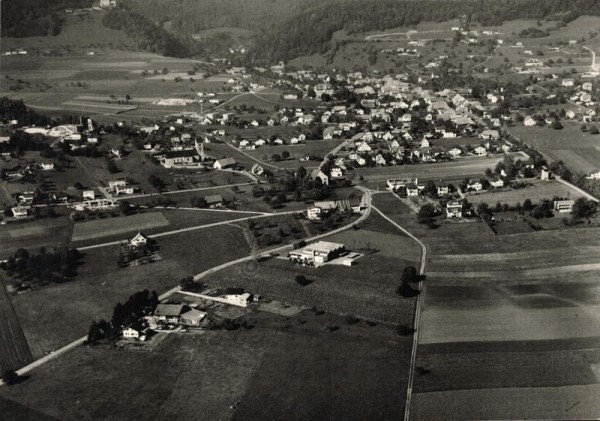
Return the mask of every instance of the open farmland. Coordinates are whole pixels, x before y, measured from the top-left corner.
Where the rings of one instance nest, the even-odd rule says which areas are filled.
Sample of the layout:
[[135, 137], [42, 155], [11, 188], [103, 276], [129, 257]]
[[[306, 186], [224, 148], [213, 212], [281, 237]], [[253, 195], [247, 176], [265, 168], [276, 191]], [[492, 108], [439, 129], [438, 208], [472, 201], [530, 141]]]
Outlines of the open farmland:
[[[467, 177], [482, 177], [487, 168], [493, 169], [497, 163], [502, 161], [503, 156], [481, 158], [473, 157], [449, 162], [415, 165], [408, 165], [372, 168], [356, 168], [355, 173], [363, 176], [370, 187], [378, 186], [383, 188], [387, 179], [406, 176], [416, 177], [420, 180], [431, 180], [448, 179], [461, 180]], [[519, 153], [515, 158], [522, 156]]]
[[491, 191], [467, 194], [466, 196], [470, 203], [475, 203], [484, 202], [493, 207], [497, 203], [508, 204], [514, 207], [518, 202], [522, 204], [525, 199], [530, 199], [533, 204], [538, 203], [545, 199], [551, 200], [554, 196], [573, 200], [584, 196], [574, 189], [557, 181], [546, 181], [540, 182], [532, 179], [531, 184], [524, 188], [513, 190]]
[[[85, 250], [82, 264], [78, 269], [78, 276], [73, 282], [52, 285], [12, 297], [15, 309], [35, 357], [41, 357], [47, 351], [61, 346], [86, 334], [92, 320], [109, 319], [116, 304], [124, 301], [135, 292], [145, 289], [154, 290], [161, 293], [177, 285], [182, 278], [196, 274], [209, 268], [247, 255], [250, 252], [241, 228], [225, 225], [158, 238], [160, 261], [145, 265], [129, 267], [122, 269], [118, 268], [119, 246], [110, 246]], [[219, 237], [219, 242], [214, 242], [212, 247], [205, 248], [199, 253], [200, 245]]]
[[596, 169], [600, 168], [600, 135], [594, 135], [580, 130], [580, 124], [565, 124], [563, 130], [556, 130], [546, 127], [531, 127], [519, 126], [511, 128], [511, 132], [520, 137], [522, 140], [538, 150], [553, 161], [561, 160], [574, 172], [587, 174]]
[[[595, 417], [598, 409], [595, 397], [598, 390], [597, 366], [600, 360], [600, 302], [598, 249], [600, 245], [595, 229], [553, 230], [478, 239], [478, 252], [470, 246], [467, 231], [479, 224], [444, 224], [437, 230], [419, 232], [430, 250], [424, 306], [421, 316], [416, 366], [426, 370], [415, 377], [412, 413], [412, 420], [428, 420], [435, 414], [444, 413], [446, 419], [480, 419], [541, 417], [555, 419], [577, 419]], [[439, 230], [462, 226], [463, 232], [452, 237], [449, 247], [439, 245]], [[409, 228], [413, 233], [418, 229], [416, 224]], [[480, 405], [472, 405], [472, 399], [477, 399]], [[395, 219], [408, 217], [395, 214]]]
[[114, 218], [77, 223], [74, 225], [72, 241], [81, 241], [122, 234], [138, 231], [142, 231], [158, 227], [163, 227], [169, 225], [169, 222], [162, 213], [154, 212], [147, 212], [118, 218]]
[[16, 369], [30, 362], [32, 357], [28, 344], [18, 319], [6, 290], [2, 273], [0, 273], [0, 335], [2, 339], [0, 342], [0, 370], [3, 372], [8, 369]]
[[[364, 321], [347, 325], [341, 317], [307, 311], [288, 318], [260, 313], [252, 313], [244, 317], [256, 326], [251, 330], [221, 331], [168, 335], [150, 352], [101, 348], [80, 347], [40, 368], [32, 380], [0, 391], [2, 397], [66, 421], [94, 418], [100, 414], [117, 419], [125, 418], [165, 420], [174, 418], [208, 420], [253, 420], [263, 417], [270, 419], [302, 420], [328, 412], [342, 419], [353, 416], [363, 419], [393, 420], [399, 418], [403, 412], [410, 345], [410, 338], [400, 337], [390, 327], [365, 325]], [[297, 354], [294, 364], [287, 364], [290, 351]], [[79, 400], [79, 405], [55, 404], [70, 400]], [[138, 391], [132, 399], [121, 399], [132, 390]], [[155, 382], [157, 371], [161, 373], [161, 382]], [[330, 331], [329, 326], [338, 326], [337, 330]], [[364, 405], [365, 398], [373, 404]], [[102, 393], [103, 399], [97, 399], [98, 393]]]

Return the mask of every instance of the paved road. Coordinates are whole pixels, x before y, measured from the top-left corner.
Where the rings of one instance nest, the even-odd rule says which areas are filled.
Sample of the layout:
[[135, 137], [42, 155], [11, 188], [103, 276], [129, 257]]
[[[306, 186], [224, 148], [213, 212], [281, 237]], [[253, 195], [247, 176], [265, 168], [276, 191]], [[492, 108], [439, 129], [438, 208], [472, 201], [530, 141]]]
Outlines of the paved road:
[[[422, 304], [425, 296], [425, 285], [420, 283], [416, 285], [419, 293], [416, 306], [413, 327], [415, 331], [413, 338], [413, 344], [412, 348], [408, 383], [404, 419], [405, 421], [409, 421], [410, 417], [412, 394], [418, 342], [420, 330], [419, 328]], [[372, 205], [372, 209], [398, 229], [418, 243], [422, 250], [420, 270], [419, 271], [420, 275], [424, 275], [425, 271], [427, 256], [427, 249], [424, 243], [404, 228], [388, 217], [376, 207]]]

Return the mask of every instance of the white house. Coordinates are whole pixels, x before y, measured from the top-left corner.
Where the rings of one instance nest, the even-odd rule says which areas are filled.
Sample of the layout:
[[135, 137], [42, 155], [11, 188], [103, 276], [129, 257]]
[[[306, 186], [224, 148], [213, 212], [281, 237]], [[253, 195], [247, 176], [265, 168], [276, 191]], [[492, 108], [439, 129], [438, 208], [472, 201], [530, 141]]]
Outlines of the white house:
[[122, 330], [122, 336], [127, 339], [139, 339], [140, 337], [140, 331], [136, 329], [129, 327], [127, 328]]
[[138, 232], [134, 237], [129, 240], [129, 243], [131, 246], [138, 247], [146, 245], [148, 241], [148, 237], [147, 237], [140, 232]]
[[529, 116], [525, 118], [523, 123], [525, 127], [526, 126], [531, 127], [536, 125], [536, 120], [534, 119], [530, 116]]
[[455, 158], [461, 155], [462, 154], [462, 150], [460, 148], [454, 147], [448, 151], [448, 153], [451, 157]]
[[357, 151], [362, 152], [370, 152], [372, 149], [368, 143], [367, 142], [363, 142], [358, 146]]
[[54, 163], [41, 163], [40, 166], [43, 171], [53, 171], [55, 168]]
[[321, 218], [321, 214], [322, 212], [321, 208], [315, 206], [308, 209], [307, 210], [307, 218], [310, 220], [318, 220]]
[[504, 187], [504, 181], [500, 178], [495, 179], [490, 181], [490, 185], [493, 187], [498, 188]]
[[474, 149], [474, 153], [479, 156], [484, 156], [487, 154], [487, 150], [482, 146], [479, 146]]
[[335, 179], [339, 179], [343, 178], [343, 172], [341, 168], [337, 167], [333, 167], [331, 170], [331, 178]]
[[467, 186], [467, 189], [477, 191], [481, 191], [483, 188], [481, 182], [477, 181], [470, 181]]
[[600, 180], [600, 169], [599, 169], [589, 173], [591, 174], [587, 177], [585, 178], [589, 179]]

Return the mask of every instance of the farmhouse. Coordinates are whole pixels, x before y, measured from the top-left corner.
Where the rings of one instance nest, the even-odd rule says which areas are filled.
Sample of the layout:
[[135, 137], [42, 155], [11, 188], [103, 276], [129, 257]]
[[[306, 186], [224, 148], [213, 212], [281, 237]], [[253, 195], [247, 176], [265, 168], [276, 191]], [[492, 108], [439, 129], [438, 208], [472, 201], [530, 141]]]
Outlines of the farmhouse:
[[312, 266], [322, 264], [339, 256], [345, 252], [345, 247], [343, 244], [320, 241], [319, 242], [309, 245], [297, 250], [292, 251], [288, 255], [289, 260], [294, 263]]
[[208, 207], [213, 208], [222, 206], [223, 202], [223, 199], [221, 195], [216, 194], [214, 195], [208, 195], [204, 197]]
[[499, 138], [500, 136], [498, 131], [496, 130], [487, 129], [482, 131], [482, 133], [478, 136], [482, 139], [487, 140], [495, 140]]
[[140, 339], [141, 334], [140, 330], [130, 327], [129, 327], [122, 330], [122, 336], [127, 339]]
[[446, 214], [448, 218], [460, 218], [462, 217], [463, 207], [462, 202], [458, 201], [452, 201], [447, 203], [446, 208]]
[[599, 169], [589, 173], [591, 174], [587, 177], [585, 178], [591, 179], [600, 180], [600, 169]]
[[554, 202], [554, 210], [555, 210], [561, 213], [570, 212], [571, 212], [574, 204], [574, 200], [557, 200], [555, 201]]
[[220, 159], [215, 161], [213, 165], [213, 168], [221, 170], [224, 169], [235, 167], [238, 163], [232, 158], [223, 158], [225, 159]]
[[154, 312], [154, 321], [158, 324], [179, 324], [180, 318], [183, 310], [184, 304], [158, 304]]
[[14, 218], [23, 218], [28, 216], [29, 207], [21, 206], [16, 206], [18, 207], [14, 207], [11, 209]]
[[207, 317], [207, 313], [195, 309], [191, 309], [186, 312], [181, 314], [180, 320], [183, 325], [190, 326], [199, 326], [202, 321]]
[[265, 173], [264, 169], [260, 164], [256, 163], [257, 164], [254, 164], [251, 170], [251, 173], [257, 176], [261, 176]]
[[134, 247], [138, 247], [146, 245], [148, 241], [148, 237], [143, 234], [139, 231], [135, 236], [130, 239], [129, 240], [129, 244]]

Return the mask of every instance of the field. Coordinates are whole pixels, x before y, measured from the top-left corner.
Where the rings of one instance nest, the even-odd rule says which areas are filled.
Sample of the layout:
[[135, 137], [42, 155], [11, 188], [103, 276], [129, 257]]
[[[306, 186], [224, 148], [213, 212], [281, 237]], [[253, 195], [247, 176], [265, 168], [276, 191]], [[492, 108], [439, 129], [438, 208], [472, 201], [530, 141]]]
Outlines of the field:
[[523, 140], [538, 150], [553, 161], [557, 160], [561, 160], [574, 172], [587, 174], [596, 169], [600, 168], [600, 136], [580, 131], [580, 124], [572, 123], [567, 123], [562, 130], [555, 130], [545, 127], [531, 127], [517, 126], [510, 129]]
[[[229, 225], [225, 225], [158, 238], [160, 261], [146, 265], [119, 269], [117, 263], [119, 252], [119, 246], [109, 246], [84, 251], [83, 263], [78, 269], [78, 276], [73, 282], [48, 286], [41, 289], [12, 297], [14, 306], [34, 356], [38, 358], [48, 351], [61, 346], [77, 338], [86, 334], [91, 321], [110, 318], [114, 306], [119, 302], [123, 302], [134, 292], [144, 289], [154, 290], [161, 293], [177, 285], [182, 278], [193, 275], [209, 268], [247, 255], [250, 251], [241, 229]], [[199, 249], [200, 245], [218, 237], [219, 241], [213, 243], [212, 247]]]
[[[208, 284], [223, 287], [241, 287], [258, 294], [299, 305], [314, 306], [330, 312], [342, 314], [349, 313], [359, 317], [386, 323], [397, 323], [401, 321], [410, 324], [414, 308], [414, 300], [400, 298], [395, 291], [399, 284], [399, 274], [406, 265], [416, 266], [420, 258], [420, 248], [409, 238], [395, 233], [393, 227], [379, 216], [374, 215], [369, 218], [363, 227], [357, 230], [349, 230], [327, 237], [327, 241], [342, 242], [352, 251], [367, 254], [357, 260], [355, 265], [351, 267], [330, 264], [319, 268], [307, 268], [291, 264], [283, 256], [260, 262], [250, 262], [223, 270], [205, 279]], [[301, 287], [294, 282], [295, 274], [303, 274], [313, 282], [309, 286]]]
[[168, 226], [169, 222], [162, 213], [153, 212], [149, 212], [122, 217], [76, 223], [73, 230], [72, 241], [82, 241], [104, 237], [123, 234], [136, 231], [144, 231], [152, 228]]
[[[479, 223], [443, 223], [438, 229], [430, 230], [416, 223], [414, 216], [400, 211], [389, 215], [424, 241], [429, 249], [416, 367], [421, 367], [415, 378], [411, 420], [428, 420], [443, 412], [446, 419], [521, 419], [528, 418], [575, 419], [595, 417], [598, 409], [594, 396], [598, 390], [597, 366], [600, 360], [600, 296], [598, 278], [600, 263], [597, 256], [600, 245], [597, 228], [563, 229], [496, 236]], [[373, 204], [392, 208], [392, 199], [387, 195], [377, 195]]]
[[493, 169], [497, 163], [503, 159], [502, 155], [497, 157], [475, 158], [470, 158], [449, 162], [427, 164], [394, 166], [375, 168], [357, 168], [355, 171], [355, 176], [360, 175], [364, 177], [367, 184], [372, 187], [386, 188], [385, 181], [391, 178], [412, 176], [410, 177], [416, 177], [420, 180], [439, 180], [444, 179], [461, 180], [468, 176], [481, 178], [487, 168]]
[[[258, 418], [301, 420], [327, 413], [340, 419], [355, 416], [359, 419], [397, 420], [403, 412], [410, 345], [410, 338], [399, 337], [392, 329], [382, 326], [369, 326], [362, 322], [347, 325], [341, 317], [307, 311], [288, 318], [255, 312], [245, 316], [255, 327], [249, 330], [221, 331], [169, 335], [150, 352], [113, 349], [80, 347], [40, 368], [25, 383], [0, 390], [2, 397], [66, 421], [101, 417], [114, 419], [133, 418], [143, 420], [191, 419], [208, 420], [254, 420]], [[129, 400], [121, 398], [136, 391]], [[337, 326], [338, 330], [330, 331], [330, 326]], [[294, 360], [290, 361], [290, 352], [295, 354]], [[156, 377], [157, 371], [161, 373], [159, 382]], [[363, 405], [366, 398], [371, 405]], [[77, 405], [66, 404], [77, 400]], [[99, 392], [104, 398], [97, 399]]]
[[4, 279], [0, 273], [0, 334], [2, 338], [0, 342], [0, 369], [3, 373], [5, 369], [16, 369], [30, 362], [32, 358], [28, 344], [18, 319], [5, 288]]
[[43, 246], [50, 248], [62, 243], [66, 243], [70, 240], [72, 229], [72, 223], [67, 216], [62, 216], [55, 218], [46, 218], [30, 221], [18, 222], [0, 226], [0, 259], [3, 259], [15, 253], [17, 249], [24, 248], [32, 250], [36, 250]]
[[540, 202], [545, 199], [551, 200], [555, 196], [574, 200], [584, 195], [571, 188], [557, 181], [545, 181], [543, 182], [532, 180], [530, 186], [516, 190], [498, 191], [489, 191], [481, 193], [472, 193], [465, 195], [470, 203], [478, 203], [483, 202], [488, 204], [494, 206], [499, 202], [503, 204], [507, 203], [512, 206], [518, 203], [522, 204], [525, 199], [530, 199], [534, 204]]
[[[314, 156], [323, 157], [337, 146], [343, 142], [343, 140], [320, 140], [318, 141], [309, 141], [305, 144], [295, 145], [266, 146], [253, 150], [247, 150], [246, 153], [256, 158], [281, 168], [287, 168], [294, 170], [301, 166], [307, 167], [312, 166], [317, 167], [320, 161], [301, 162], [297, 159], [307, 156]], [[280, 155], [286, 150], [290, 155], [289, 160], [277, 161], [271, 161], [272, 155], [276, 154]]]

